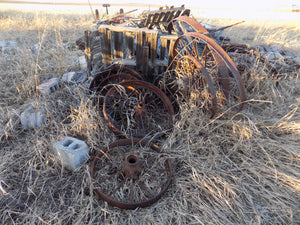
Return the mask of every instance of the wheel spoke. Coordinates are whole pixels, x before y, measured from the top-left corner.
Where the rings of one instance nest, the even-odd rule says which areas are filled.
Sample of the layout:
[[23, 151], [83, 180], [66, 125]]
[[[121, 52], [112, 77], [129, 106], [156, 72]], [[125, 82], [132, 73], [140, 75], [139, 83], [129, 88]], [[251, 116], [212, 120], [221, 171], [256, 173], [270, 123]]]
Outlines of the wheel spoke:
[[[190, 56], [195, 59], [199, 59], [203, 66], [201, 70], [205, 69], [205, 79], [209, 87], [210, 93], [213, 97], [213, 102], [216, 102], [216, 95], [212, 92], [216, 93], [216, 91], [211, 92], [214, 86], [218, 87], [220, 92], [223, 92], [227, 100], [233, 103], [230, 104], [236, 104], [236, 98], [229, 94], [230, 91], [239, 92], [240, 107], [239, 110], [242, 109], [245, 99], [245, 89], [240, 75], [236, 67], [233, 62], [224, 50], [211, 38], [199, 32], [188, 32], [179, 37], [175, 42], [173, 52], [175, 72], [178, 74], [178, 80], [189, 87], [194, 87], [185, 91], [188, 92], [193, 91], [197, 86], [201, 90], [204, 83], [195, 82], [196, 78], [199, 74], [198, 70], [192, 67], [194, 65], [184, 57]], [[223, 104], [224, 100], [223, 95], [218, 95], [218, 102]], [[230, 74], [234, 79], [236, 84], [234, 88], [228, 79], [231, 79]], [[210, 75], [212, 79], [208, 78]], [[211, 80], [209, 83], [207, 79]]]

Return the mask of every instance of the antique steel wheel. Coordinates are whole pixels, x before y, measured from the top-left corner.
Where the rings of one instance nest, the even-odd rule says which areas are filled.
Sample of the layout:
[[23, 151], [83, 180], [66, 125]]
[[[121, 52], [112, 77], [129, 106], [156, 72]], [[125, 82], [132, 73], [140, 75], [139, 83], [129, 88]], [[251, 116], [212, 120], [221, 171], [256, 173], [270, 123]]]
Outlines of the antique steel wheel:
[[195, 101], [200, 103], [200, 107], [209, 110], [209, 106], [211, 109], [211, 119], [215, 114], [217, 106], [216, 95], [216, 91], [212, 80], [209, 74], [200, 61], [200, 60], [190, 55], [186, 55], [179, 58], [176, 64], [175, 72], [176, 74], [176, 83], [178, 87], [178, 91], [184, 96], [188, 96], [192, 100], [194, 99]]
[[99, 154], [94, 159], [91, 165], [91, 176], [95, 192], [99, 195], [99, 197], [114, 206], [125, 209], [134, 209], [138, 207], [147, 207], [155, 202], [165, 193], [171, 182], [172, 176], [172, 171], [169, 159], [160, 150], [156, 145], [149, 145], [140, 139], [122, 139], [111, 144], [106, 148], [101, 150]]
[[174, 109], [168, 97], [158, 88], [150, 83], [142, 81], [136, 80], [134, 81], [126, 81], [118, 84], [109, 89], [105, 96], [103, 106], [103, 115], [109, 128], [118, 135], [129, 137], [151, 138], [158, 137], [169, 131], [173, 126]]
[[[108, 90], [105, 86], [111, 84], [111, 85], [120, 83], [121, 82], [128, 80], [138, 80], [135, 76], [128, 74], [113, 74], [115, 75], [111, 75], [101, 81], [97, 87], [96, 92], [100, 93], [100, 91], [102, 95], [105, 95]], [[103, 89], [104, 87], [104, 91]]]
[[[178, 63], [179, 59], [187, 55], [190, 55], [200, 60], [200, 61], [205, 68], [213, 79], [216, 87], [219, 86], [217, 93], [219, 103], [222, 104], [223, 100], [226, 98], [230, 105], [236, 104], [236, 100], [239, 100], [240, 104], [239, 110], [241, 110], [243, 106], [245, 99], [245, 90], [243, 82], [238, 70], [233, 62], [226, 52], [211, 38], [203, 34], [196, 32], [190, 32], [184, 34], [178, 38], [175, 42], [173, 50], [173, 58], [176, 69], [176, 64]], [[235, 79], [231, 79], [232, 76]]]
[[143, 79], [141, 75], [136, 71], [128, 67], [114, 64], [113, 65], [100, 72], [96, 74], [95, 74], [94, 78], [91, 83], [89, 88], [91, 92], [92, 91], [95, 91], [99, 89], [98, 87], [102, 82], [104, 80], [110, 76], [118, 74], [127, 74], [132, 76], [136, 78], [137, 79], [141, 80]]
[[127, 74], [114, 74], [116, 75], [111, 75], [103, 79], [102, 80], [97, 86], [94, 90], [96, 92], [96, 96], [94, 96], [94, 102], [96, 105], [97, 103], [99, 107], [103, 107], [102, 106], [104, 99], [105, 96], [109, 89], [114, 86], [114, 85], [124, 81], [131, 80], [136, 80], [138, 79], [134, 76]]
[[188, 16], [182, 16], [175, 18], [171, 21], [169, 23], [167, 27], [169, 34], [171, 34], [173, 30], [175, 31], [178, 36], [179, 34], [179, 36], [188, 32], [199, 32], [205, 34], [209, 34], [209, 32], [205, 29], [206, 28], [202, 25], [196, 20]]

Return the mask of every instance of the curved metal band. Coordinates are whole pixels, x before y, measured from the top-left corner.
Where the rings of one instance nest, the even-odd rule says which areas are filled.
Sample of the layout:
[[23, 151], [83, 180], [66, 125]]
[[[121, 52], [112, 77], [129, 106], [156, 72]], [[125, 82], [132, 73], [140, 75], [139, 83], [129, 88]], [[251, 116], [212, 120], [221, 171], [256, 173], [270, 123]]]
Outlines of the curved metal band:
[[[171, 120], [171, 124], [170, 129], [173, 125], [174, 119], [174, 110], [171, 102], [164, 92], [157, 87], [150, 83], [144, 81], [136, 80], [130, 80], [132, 81], [128, 81], [120, 82], [118, 85], [124, 86], [126, 88], [135, 91], [135, 87], [142, 88], [147, 88], [154, 92], [162, 101], [163, 102], [165, 107], [170, 115]], [[106, 109], [106, 102], [108, 101], [108, 97], [117, 91], [117, 87], [113, 85], [113, 87], [109, 89], [105, 96], [103, 106], [103, 115], [108, 127], [115, 133], [118, 135], [124, 135], [120, 130], [116, 128], [116, 126], [111, 123], [107, 114]]]
[[111, 149], [120, 146], [125, 146], [129, 145], [130, 146], [140, 144], [144, 147], [148, 146], [153, 150], [159, 153], [161, 152], [161, 151], [157, 145], [151, 144], [141, 139], [122, 139], [112, 143], [107, 147], [102, 150], [94, 159], [92, 163], [90, 168], [93, 186], [95, 191], [99, 196], [99, 197], [107, 202], [111, 205], [124, 209], [135, 209], [139, 207], [146, 207], [156, 202], [166, 191], [171, 183], [172, 177], [172, 169], [171, 164], [168, 158], [166, 160], [166, 168], [168, 171], [169, 175], [167, 180], [164, 184], [160, 192], [156, 195], [144, 201], [138, 202], [133, 202], [131, 203], [118, 201], [105, 194], [102, 192], [94, 185], [95, 181], [94, 179], [95, 169], [96, 162], [107, 152]]
[[217, 106], [216, 92], [214, 84], [211, 78], [211, 77], [208, 72], [203, 65], [200, 60], [190, 55], [186, 55], [179, 59], [189, 58], [188, 59], [192, 61], [200, 70], [204, 76], [208, 85], [209, 91], [213, 98], [212, 99], [212, 105], [211, 114], [211, 118], [213, 118], [216, 112]]
[[187, 16], [182, 16], [175, 18], [168, 23], [167, 28], [167, 29], [170, 34], [173, 29], [173, 22], [178, 21], [186, 23], [192, 27], [193, 27], [196, 32], [199, 32], [205, 34], [209, 34], [209, 33], [204, 26], [199, 23], [198, 21], [191, 17]]
[[238, 70], [234, 63], [227, 53], [225, 52], [223, 48], [216, 43], [213, 39], [203, 34], [196, 32], [189, 32], [185, 34], [184, 34], [178, 38], [175, 42], [172, 57], [175, 58], [177, 54], [176, 47], [177, 46], [180, 39], [186, 37], [193, 37], [203, 41], [208, 44], [208, 46], [212, 51], [214, 57], [216, 61], [216, 62], [220, 64], [218, 65], [221, 69], [224, 68], [224, 62], [234, 77], [235, 80], [238, 86], [239, 91], [240, 95], [240, 101], [241, 101], [239, 109], [240, 111], [243, 107], [245, 99], [246, 101], [245, 90], [242, 79]]

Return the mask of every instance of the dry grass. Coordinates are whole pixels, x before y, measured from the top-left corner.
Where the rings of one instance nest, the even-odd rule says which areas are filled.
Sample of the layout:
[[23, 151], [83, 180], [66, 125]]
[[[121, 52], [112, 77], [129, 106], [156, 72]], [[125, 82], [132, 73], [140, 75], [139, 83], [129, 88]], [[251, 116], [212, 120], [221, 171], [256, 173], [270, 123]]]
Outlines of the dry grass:
[[[1, 123], [0, 132], [1, 147], [0, 158], [0, 220], [2, 224], [100, 224], [104, 223], [117, 224], [300, 224], [300, 218], [300, 98], [300, 83], [295, 72], [287, 74], [288, 79], [281, 79], [278, 84], [267, 72], [254, 65], [244, 78], [247, 91], [248, 102], [241, 113], [234, 115], [234, 109], [221, 113], [212, 120], [195, 105], [181, 105], [181, 119], [176, 122], [174, 130], [161, 144], [163, 151], [167, 153], [172, 162], [174, 174], [172, 185], [164, 196], [156, 203], [150, 207], [131, 211], [112, 207], [96, 197], [92, 190], [90, 172], [87, 163], [74, 173], [64, 170], [54, 158], [52, 149], [53, 143], [67, 135], [77, 137], [85, 141], [89, 145], [92, 155], [115, 139], [103, 123], [87, 94], [87, 85], [73, 85], [62, 84], [61, 89], [45, 97], [36, 94], [34, 86], [48, 78], [61, 77], [64, 72], [80, 70], [76, 60], [83, 52], [66, 48], [68, 43], [74, 43], [92, 23], [90, 16], [79, 15], [25, 14], [8, 11], [1, 14], [9, 17], [1, 17], [0, 41], [17, 41], [19, 45], [15, 54], [0, 53], [0, 119]], [[276, 39], [280, 27], [267, 28], [257, 24], [241, 29], [253, 34], [253, 41], [260, 43], [280, 44], [288, 48], [299, 48], [299, 43], [293, 37], [299, 38], [299, 29], [292, 34], [284, 33], [280, 39]], [[46, 125], [37, 130], [21, 130], [20, 115], [32, 103], [46, 108], [47, 118]], [[235, 42], [245, 44], [244, 36], [249, 37], [241, 31], [239, 39], [233, 28], [227, 31], [228, 35], [236, 38]], [[38, 54], [32, 54], [28, 49], [37, 43], [40, 47]], [[228, 21], [211, 21], [217, 26], [226, 25]], [[289, 27], [283, 32], [293, 32]], [[285, 46], [287, 38], [289, 45]]]
[[292, 52], [298, 54], [298, 57], [300, 57], [299, 53], [300, 51], [300, 24], [299, 20], [295, 19], [286, 20], [282, 20], [274, 18], [263, 19], [243, 18], [236, 18], [232, 19], [226, 18], [205, 18], [196, 15], [195, 17], [201, 21], [210, 24], [212, 24], [218, 27], [230, 25], [238, 22], [245, 21], [242, 24], [226, 29], [223, 34], [224, 35], [229, 37], [233, 43], [239, 43], [248, 44], [253, 47], [260, 45], [267, 45], [274, 46], [278, 47], [282, 49], [287, 49]]

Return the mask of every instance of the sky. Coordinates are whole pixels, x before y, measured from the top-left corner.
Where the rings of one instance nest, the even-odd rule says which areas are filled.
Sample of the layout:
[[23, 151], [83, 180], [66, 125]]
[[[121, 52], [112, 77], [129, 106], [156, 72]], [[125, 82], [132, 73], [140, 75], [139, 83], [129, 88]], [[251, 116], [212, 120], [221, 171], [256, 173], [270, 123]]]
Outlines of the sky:
[[258, 8], [256, 9], [265, 8], [272, 8], [276, 7], [280, 5], [290, 5], [295, 4], [300, 5], [300, 0], [248, 0], [244, 1], [238, 0], [198, 0], [194, 1], [166, 0], [112, 0], [18, 0], [21, 1], [26, 1], [47, 2], [56, 3], [60, 2], [77, 3], [88, 3], [89, 1], [92, 3], [109, 3], [113, 4], [120, 3], [118, 4], [125, 3], [130, 3], [160, 5], [170, 5], [179, 6], [183, 4], [190, 7], [213, 8], [251, 8], [249, 9]]
[[[144, 4], [145, 6], [154, 5], [156, 6], [152, 7], [147, 7], [147, 9], [153, 10], [157, 9], [157, 5], [168, 6], [174, 5], [175, 7], [184, 4], [186, 8], [190, 8], [193, 12], [197, 12], [204, 14], [204, 16], [209, 15], [209, 10], [214, 12], [216, 14], [225, 17], [247, 17], [256, 17], [257, 15], [264, 16], [268, 17], [268, 14], [277, 10], [291, 10], [293, 4], [298, 6], [300, 9], [300, 0], [248, 0], [244, 1], [240, 0], [193, 0], [188, 1], [176, 0], [108, 0], [15, 0], [18, 1], [45, 2], [49, 2], [52, 5], [33, 5], [23, 5], [19, 4], [14, 6], [23, 9], [31, 9], [34, 7], [45, 10], [64, 10], [63, 6], [56, 5], [59, 3], [83, 3], [88, 4], [89, 2], [93, 4], [98, 4], [97, 6], [93, 6], [93, 10], [96, 8], [103, 11], [106, 10], [101, 6], [103, 3], [116, 4], [133, 3], [140, 4]], [[84, 7], [77, 7], [76, 9], [79, 11], [83, 11], [84, 8], [87, 12], [90, 9], [88, 5]], [[122, 6], [117, 6], [116, 7], [112, 7], [108, 10], [118, 10]], [[1, 6], [1, 2], [6, 2], [11, 0], [0, 0], [0, 8]], [[124, 7], [124, 11], [128, 11], [136, 8], [125, 9]], [[67, 8], [72, 8], [73, 11], [76, 8], [68, 6]], [[139, 9], [144, 11], [145, 9]]]

